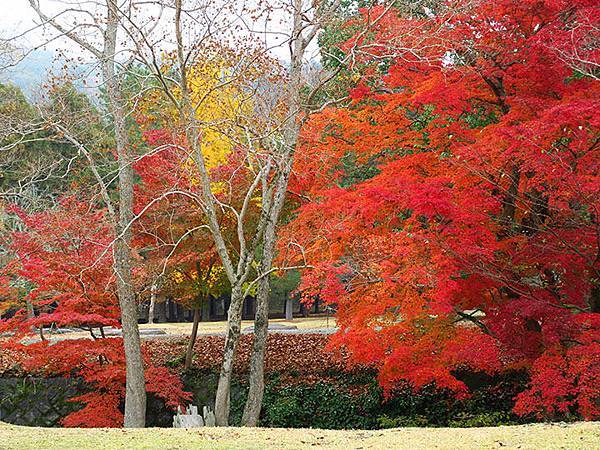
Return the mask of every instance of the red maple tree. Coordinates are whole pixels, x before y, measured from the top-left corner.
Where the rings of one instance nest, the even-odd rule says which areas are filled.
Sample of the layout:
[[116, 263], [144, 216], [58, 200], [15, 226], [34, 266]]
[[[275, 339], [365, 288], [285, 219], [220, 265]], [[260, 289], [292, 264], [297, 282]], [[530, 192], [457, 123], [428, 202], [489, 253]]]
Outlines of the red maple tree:
[[[316, 116], [304, 127], [304, 146], [298, 154], [292, 191], [300, 194], [298, 216], [284, 231], [305, 247], [308, 260], [316, 268], [304, 274], [301, 289], [308, 301], [316, 296], [336, 305], [340, 330], [333, 342], [350, 350], [354, 362], [377, 365], [382, 385], [389, 389], [399, 380], [409, 380], [417, 389], [429, 382], [467, 396], [467, 387], [455, 374], [459, 367], [490, 372], [511, 368], [530, 370], [531, 384], [516, 400], [516, 413], [555, 417], [575, 412], [590, 420], [600, 416], [600, 229], [599, 218], [600, 92], [597, 76], [598, 49], [589, 49], [590, 36], [581, 36], [581, 29], [598, 30], [599, 10], [594, 1], [552, 2], [503, 0], [499, 2], [442, 2], [420, 15], [392, 9], [370, 35], [362, 34], [344, 44], [344, 50], [353, 52], [364, 79], [350, 94], [351, 106], [327, 110]], [[564, 55], [581, 55], [578, 68]]]
[[[123, 425], [122, 405], [125, 395], [125, 362], [122, 338], [105, 336], [104, 327], [120, 327], [118, 302], [112, 266], [112, 236], [105, 211], [92, 203], [66, 197], [55, 209], [29, 214], [14, 208], [23, 224], [23, 231], [12, 233], [10, 249], [17, 256], [3, 268], [3, 282], [7, 287], [19, 283], [26, 302], [30, 305], [29, 314], [26, 308], [19, 309], [10, 317], [0, 321], [0, 332], [11, 332], [3, 338], [2, 346], [25, 354], [22, 363], [25, 370], [44, 375], [82, 378], [91, 390], [70, 400], [83, 403], [84, 407], [65, 417], [62, 422], [65, 426], [80, 427], [118, 427]], [[179, 378], [169, 372], [167, 368], [153, 366], [146, 357], [146, 390], [165, 400], [166, 405], [172, 408], [189, 399]], [[84, 338], [60, 340], [48, 339], [47, 332], [50, 327], [74, 327], [89, 331], [91, 339]], [[39, 339], [35, 339], [34, 333], [39, 333]]]

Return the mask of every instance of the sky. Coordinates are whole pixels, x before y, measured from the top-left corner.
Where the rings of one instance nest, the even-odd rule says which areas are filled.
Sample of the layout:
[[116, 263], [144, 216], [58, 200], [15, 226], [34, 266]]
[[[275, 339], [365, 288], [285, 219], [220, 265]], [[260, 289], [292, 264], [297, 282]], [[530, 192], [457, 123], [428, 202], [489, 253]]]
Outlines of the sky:
[[[19, 86], [28, 97], [33, 98], [39, 95], [41, 86], [48, 78], [49, 70], [56, 72], [61, 63], [57, 57], [58, 49], [66, 49], [71, 52], [77, 48], [66, 39], [53, 42], [32, 52], [31, 49], [35, 49], [47, 41], [48, 34], [36, 25], [34, 19], [36, 15], [29, 4], [29, 0], [0, 0], [0, 39], [7, 40], [19, 35], [17, 46], [19, 55], [25, 55], [24, 59], [18, 58], [19, 63], [15, 67], [1, 68], [0, 73], [0, 80], [4, 82], [10, 82]], [[52, 2], [46, 1], [50, 13], [53, 9]]]
[[[30, 6], [28, 0], [0, 0], [0, 36], [4, 39], [8, 38], [32, 28], [35, 26], [33, 19], [34, 15], [33, 11]], [[23, 41], [33, 46], [40, 43], [43, 36], [39, 30], [28, 34]]]
[[[0, 0], [0, 39], [7, 39], [27, 31], [29, 32], [20, 38], [19, 48], [25, 50], [37, 47], [48, 40], [52, 33], [36, 27], [35, 22], [36, 14], [29, 4], [29, 0]], [[50, 68], [52, 59], [58, 55], [57, 50], [62, 50], [69, 56], [89, 58], [89, 54], [81, 51], [78, 46], [66, 38], [62, 38], [51, 42], [42, 49], [27, 57], [26, 61], [15, 68], [11, 69], [0, 75], [0, 79], [14, 79], [16, 84], [29, 91], [44, 78], [43, 74]], [[70, 1], [52, 0], [41, 0], [43, 10], [48, 14], [59, 11]], [[283, 61], [288, 60], [288, 46], [284, 45], [273, 50], [272, 54]], [[275, 13], [274, 21], [269, 22], [269, 31], [288, 28], [284, 25], [281, 29], [280, 21], [283, 16], [279, 16]], [[313, 59], [318, 54], [316, 44], [310, 51]], [[268, 35], [269, 45], [274, 46], [276, 37]], [[258, 28], [263, 29], [263, 24], [253, 23], [250, 19], [249, 23]], [[251, 2], [256, 0], [240, 0], [240, 3], [244, 1]], [[171, 35], [167, 33], [167, 39], [172, 39]], [[272, 0], [276, 2], [286, 0]]]
[[[36, 27], [35, 23], [37, 18], [36, 14], [31, 7], [28, 0], [0, 0], [0, 38], [6, 39], [23, 32], [27, 30], [31, 30], [21, 39], [23, 46], [29, 47], [33, 47], [45, 42], [49, 34], [41, 29]], [[75, 3], [77, 0], [41, 0], [42, 9], [48, 14], [59, 11], [71, 2]], [[283, 16], [279, 13], [275, 12], [273, 15], [273, 19], [269, 24], [269, 31], [280, 31], [288, 27], [281, 28], [280, 22]], [[47, 45], [47, 49], [66, 48], [72, 48], [76, 46], [65, 38]], [[287, 48], [275, 50], [280, 58], [285, 58], [285, 52]], [[284, 3], [289, 3], [284, 0], [273, 0], [271, 4]], [[240, 0], [240, 3], [248, 4], [257, 0]], [[273, 45], [275, 37], [269, 37], [269, 44]], [[264, 23], [259, 24], [255, 23], [256, 28], [263, 28]], [[246, 17], [247, 22], [253, 22]]]
[[1, 0], [0, 4], [2, 4], [2, 13], [0, 16], [0, 25], [3, 29], [8, 26], [13, 26], [20, 22], [31, 23], [29, 18], [31, 9], [27, 0]]

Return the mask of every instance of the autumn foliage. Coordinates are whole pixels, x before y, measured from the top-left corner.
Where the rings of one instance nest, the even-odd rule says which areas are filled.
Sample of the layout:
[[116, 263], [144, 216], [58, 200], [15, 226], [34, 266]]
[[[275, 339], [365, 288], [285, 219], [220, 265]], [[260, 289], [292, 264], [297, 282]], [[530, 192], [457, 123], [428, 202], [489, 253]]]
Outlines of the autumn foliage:
[[[4, 280], [8, 286], [20, 286], [22, 301], [29, 303], [31, 311], [28, 316], [25, 305], [13, 316], [0, 322], [0, 332], [10, 333], [2, 340], [3, 355], [19, 355], [20, 367], [27, 372], [50, 376], [80, 377], [90, 387], [90, 392], [70, 400], [82, 403], [83, 407], [63, 419], [64, 426], [85, 427], [120, 427], [123, 423], [122, 405], [125, 395], [125, 362], [122, 339], [104, 336], [104, 327], [120, 327], [118, 303], [112, 265], [112, 236], [103, 210], [94, 206], [94, 202], [82, 202], [69, 197], [64, 199], [56, 209], [30, 214], [15, 210], [23, 224], [23, 231], [13, 233], [9, 248], [18, 256], [3, 268]], [[146, 370], [147, 391], [164, 400], [167, 406], [173, 408], [189, 399], [179, 378], [163, 367], [156, 367], [147, 359]], [[90, 332], [90, 338], [70, 339], [56, 342], [47, 340], [43, 332], [51, 327], [77, 327]], [[39, 340], [32, 332], [39, 333]]]
[[[440, 2], [434, 14], [407, 14], [392, 9], [377, 25], [373, 34], [363, 34], [344, 43], [346, 50], [356, 52], [356, 69], [363, 73], [362, 81], [351, 91], [349, 108], [330, 108], [313, 117], [304, 129], [304, 143], [297, 159], [292, 191], [299, 193], [297, 218], [285, 227], [285, 236], [297, 238], [315, 269], [305, 272], [300, 288], [307, 302], [317, 296], [336, 307], [340, 330], [333, 342], [350, 350], [352, 362], [377, 365], [381, 384], [389, 390], [400, 380], [409, 380], [416, 389], [431, 382], [454, 391], [460, 396], [469, 395], [466, 386], [455, 374], [460, 367], [492, 373], [510, 368], [525, 368], [531, 375], [530, 387], [517, 398], [515, 412], [549, 418], [577, 413], [590, 420], [600, 416], [600, 276], [599, 239], [600, 91], [593, 62], [598, 60], [598, 50], [588, 45], [598, 27], [599, 8], [595, 2], [505, 0], [498, 2]], [[578, 66], [572, 59], [579, 53]]]
[[[267, 371], [293, 370], [309, 378], [312, 368], [374, 367], [387, 394], [407, 382], [416, 390], [433, 384], [463, 398], [471, 394], [461, 374], [477, 372], [496, 374], [515, 369], [529, 374], [529, 387], [514, 399], [516, 414], [543, 419], [600, 418], [600, 121], [599, 51], [600, 5], [592, 0], [439, 0], [415, 9], [406, 1], [353, 11], [341, 19], [338, 66], [330, 62], [335, 91], [348, 94], [305, 117], [294, 163], [278, 257], [288, 266], [305, 267], [298, 290], [307, 304], [318, 298], [336, 309], [339, 332], [331, 338], [271, 336], [266, 357]], [[198, 133], [210, 183], [203, 189], [195, 155], [190, 155], [182, 114], [152, 88], [131, 107], [135, 146], [147, 153], [135, 160], [135, 221], [131, 225], [136, 292], [142, 297], [160, 278], [161, 288], [189, 305], [228, 289], [206, 218], [206, 198], [215, 199], [215, 221], [232, 256], [259, 226], [263, 206], [256, 167], [287, 164], [264, 150], [279, 147], [279, 131], [262, 112], [258, 94], [279, 64], [258, 58], [249, 78], [216, 90], [228, 69], [227, 54], [190, 71], [192, 97], [207, 98], [197, 110]], [[74, 195], [61, 198], [54, 207], [37, 213], [5, 205], [20, 226], [5, 236], [7, 254], [0, 273], [0, 303], [2, 344], [1, 367], [16, 354], [25, 371], [84, 379], [91, 391], [72, 400], [84, 406], [64, 419], [65, 426], [121, 426], [126, 371], [121, 338], [105, 337], [104, 328], [121, 326], [113, 264], [114, 224], [98, 199], [78, 186]], [[146, 389], [173, 407], [190, 399], [177, 376], [163, 366], [182, 352], [184, 343], [146, 343]], [[217, 368], [224, 339], [213, 337], [196, 342], [196, 368]], [[76, 327], [89, 332], [90, 338], [48, 342], [48, 327]], [[246, 371], [252, 339], [243, 335], [235, 370]], [[258, 272], [261, 248], [259, 232], [252, 270]], [[342, 351], [340, 359], [321, 349], [326, 342]], [[287, 358], [296, 345], [304, 350], [296, 360]], [[160, 72], [170, 73], [169, 56]], [[236, 223], [243, 208], [245, 223]], [[286, 110], [276, 103], [273, 114]]]

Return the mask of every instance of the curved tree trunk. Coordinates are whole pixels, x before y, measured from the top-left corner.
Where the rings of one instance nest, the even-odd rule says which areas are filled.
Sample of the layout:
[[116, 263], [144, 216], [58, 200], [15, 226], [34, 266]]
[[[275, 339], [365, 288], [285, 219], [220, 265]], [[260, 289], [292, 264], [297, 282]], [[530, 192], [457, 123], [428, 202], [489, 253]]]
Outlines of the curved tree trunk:
[[185, 371], [191, 367], [193, 358], [194, 351], [194, 347], [197, 337], [198, 328], [201, 317], [201, 303], [195, 305], [194, 310], [193, 323], [191, 335], [187, 346], [184, 367]]

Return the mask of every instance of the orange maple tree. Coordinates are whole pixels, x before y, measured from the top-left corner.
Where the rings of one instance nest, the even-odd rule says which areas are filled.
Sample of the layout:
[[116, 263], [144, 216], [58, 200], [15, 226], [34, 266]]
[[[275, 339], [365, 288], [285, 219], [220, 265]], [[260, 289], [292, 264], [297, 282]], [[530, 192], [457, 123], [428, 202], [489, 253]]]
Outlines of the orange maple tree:
[[[298, 155], [292, 191], [299, 193], [297, 217], [286, 227], [285, 234], [298, 240], [314, 269], [305, 273], [300, 288], [307, 302], [317, 297], [337, 306], [339, 331], [333, 342], [350, 350], [352, 361], [378, 366], [381, 384], [390, 391], [398, 380], [408, 380], [416, 389], [433, 382], [462, 396], [469, 393], [456, 371], [462, 368], [493, 373], [508, 368], [529, 370], [531, 386], [516, 399], [515, 412], [556, 418], [574, 412], [590, 420], [600, 416], [600, 280], [599, 167], [600, 163], [598, 49], [590, 44], [597, 35], [600, 11], [595, 1], [503, 1], [495, 2], [440, 2], [420, 15], [391, 9], [372, 34], [351, 38], [342, 47], [352, 53], [363, 78], [349, 94], [352, 103], [346, 108], [330, 108], [313, 117], [303, 130], [304, 144]], [[574, 54], [580, 55], [579, 66], [572, 64]]]

